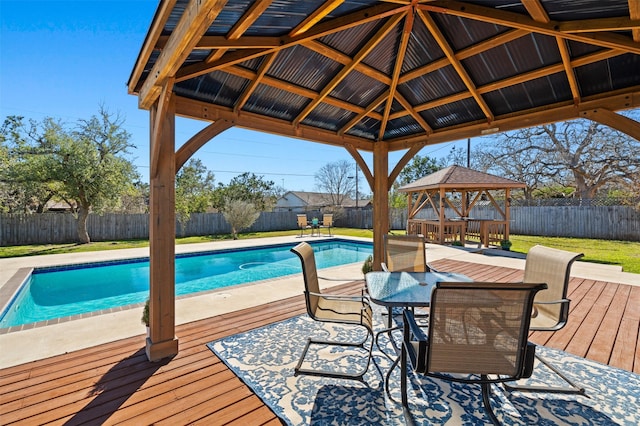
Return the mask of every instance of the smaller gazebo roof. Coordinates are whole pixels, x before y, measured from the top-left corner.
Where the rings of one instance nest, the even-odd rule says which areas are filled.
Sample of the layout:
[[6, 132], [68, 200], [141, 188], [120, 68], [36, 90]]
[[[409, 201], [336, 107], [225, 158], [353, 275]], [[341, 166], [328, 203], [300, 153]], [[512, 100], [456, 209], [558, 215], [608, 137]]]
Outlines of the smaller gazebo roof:
[[477, 190], [490, 189], [523, 188], [527, 186], [524, 183], [459, 166], [453, 165], [440, 170], [399, 188], [398, 191], [403, 192], [415, 192], [425, 190], [445, 189], [448, 190]]

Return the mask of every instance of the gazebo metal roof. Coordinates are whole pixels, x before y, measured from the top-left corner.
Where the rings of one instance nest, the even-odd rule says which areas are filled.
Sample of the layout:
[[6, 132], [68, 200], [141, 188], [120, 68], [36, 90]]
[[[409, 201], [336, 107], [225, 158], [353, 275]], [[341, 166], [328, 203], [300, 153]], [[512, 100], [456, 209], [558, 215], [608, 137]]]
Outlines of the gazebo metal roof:
[[374, 142], [386, 142], [389, 150], [405, 149], [415, 144], [430, 144], [576, 117], [581, 110], [602, 106], [614, 111], [640, 105], [640, 8], [638, 0], [534, 0], [523, 2], [512, 0], [453, 1], [281, 0], [199, 0], [162, 0], [129, 81], [129, 92], [139, 95], [141, 108], [150, 108], [167, 78], [173, 78], [178, 115], [214, 121], [221, 118], [234, 121], [234, 125], [338, 145], [351, 144], [359, 149], [371, 150]]
[[491, 189], [522, 188], [527, 187], [524, 183], [455, 165], [442, 169], [398, 188], [398, 192], [413, 192], [425, 190], [435, 190], [443, 188], [449, 191], [461, 190], [462, 189], [469, 191]]

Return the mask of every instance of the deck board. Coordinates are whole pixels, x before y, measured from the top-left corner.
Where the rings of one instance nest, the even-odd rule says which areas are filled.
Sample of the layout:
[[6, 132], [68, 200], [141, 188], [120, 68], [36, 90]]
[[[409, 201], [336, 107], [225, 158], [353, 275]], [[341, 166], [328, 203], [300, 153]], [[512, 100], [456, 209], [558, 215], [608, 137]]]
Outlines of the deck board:
[[[281, 422], [224, 363], [204, 345], [208, 342], [305, 313], [302, 295], [250, 309], [233, 312], [178, 326], [176, 330], [181, 352], [171, 360], [157, 363], [147, 363], [144, 351], [144, 335], [137, 336], [54, 357], [0, 370], [0, 411], [3, 424], [166, 424], [196, 424], [277, 425]], [[556, 332], [532, 332], [529, 340], [637, 373], [640, 367], [640, 288], [573, 277], [569, 286], [570, 314], [568, 325]], [[464, 273], [475, 280], [516, 281], [523, 279], [521, 270], [441, 259], [433, 264], [438, 270]], [[362, 281], [335, 287], [334, 291], [343, 294], [359, 294], [363, 286]]]
[[605, 364], [609, 363], [611, 354], [621, 323], [623, 316], [626, 303], [629, 298], [631, 287], [627, 286], [617, 285], [615, 294], [610, 303], [607, 307], [606, 314], [595, 335], [592, 343], [587, 354], [589, 358]]

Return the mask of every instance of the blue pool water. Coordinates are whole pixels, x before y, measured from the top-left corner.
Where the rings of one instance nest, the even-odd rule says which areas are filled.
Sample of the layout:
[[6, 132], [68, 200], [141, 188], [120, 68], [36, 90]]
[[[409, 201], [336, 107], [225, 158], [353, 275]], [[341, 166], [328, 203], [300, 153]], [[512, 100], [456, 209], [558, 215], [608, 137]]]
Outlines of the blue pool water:
[[[9, 306], [3, 310], [0, 322], [0, 328], [9, 327], [144, 302], [149, 297], [149, 259], [134, 259], [136, 260], [36, 269]], [[176, 256], [176, 296], [217, 289], [234, 285], [301, 273], [300, 260], [288, 250], [295, 244], [257, 247], [256, 248], [198, 253]], [[372, 252], [372, 244], [338, 240], [312, 243], [318, 269], [364, 261]]]

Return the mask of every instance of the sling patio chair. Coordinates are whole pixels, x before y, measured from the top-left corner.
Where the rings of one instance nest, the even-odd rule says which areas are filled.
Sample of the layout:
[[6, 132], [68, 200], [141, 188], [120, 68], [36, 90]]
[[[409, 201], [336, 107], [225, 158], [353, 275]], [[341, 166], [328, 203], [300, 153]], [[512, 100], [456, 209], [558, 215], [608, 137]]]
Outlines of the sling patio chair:
[[308, 229], [311, 229], [311, 225], [308, 224], [307, 217], [305, 214], [298, 214], [297, 217], [297, 223], [300, 230], [300, 237], [304, 236], [303, 235], [303, 232]]
[[[426, 250], [425, 241], [422, 236], [406, 235], [396, 235], [388, 234], [383, 236], [384, 244], [384, 257], [385, 261], [381, 265], [382, 271], [393, 272], [439, 272], [427, 263], [426, 258]], [[388, 307], [388, 328], [392, 328], [393, 307]]]
[[[295, 370], [295, 375], [300, 374], [362, 380], [367, 371], [371, 360], [373, 345], [373, 313], [368, 299], [364, 296], [356, 296], [334, 295], [324, 293], [320, 290], [314, 254], [312, 247], [304, 241], [290, 250], [300, 258], [302, 266], [302, 271], [305, 287], [304, 292], [307, 312], [310, 317], [316, 321], [349, 325], [363, 328], [366, 332], [364, 338], [356, 342], [313, 339], [309, 337]], [[320, 368], [302, 368], [308, 351], [312, 345], [360, 348], [368, 352], [365, 367], [359, 370], [351, 372], [347, 371], [331, 370]]]
[[[582, 257], [583, 253], [577, 253], [536, 245], [529, 250], [526, 259], [523, 283], [542, 282], [547, 283], [548, 289], [538, 293], [534, 301], [530, 329], [534, 331], [557, 331], [564, 327], [568, 321], [570, 301], [567, 297], [571, 267], [574, 261]], [[537, 359], [564, 380], [569, 386], [530, 386], [505, 384], [506, 388], [512, 390], [562, 393], [584, 394], [584, 389], [575, 384], [538, 354]]]
[[323, 214], [322, 224], [319, 226], [322, 228], [327, 228], [328, 230], [329, 236], [331, 236], [331, 228], [333, 225], [333, 214]]
[[493, 424], [500, 424], [490, 405], [491, 385], [530, 376], [533, 369], [535, 346], [527, 341], [534, 297], [538, 291], [546, 288], [546, 284], [536, 284], [480, 282], [440, 282], [434, 287], [431, 297], [429, 324], [426, 332], [418, 326], [412, 313], [408, 310], [403, 311], [404, 329], [401, 359], [401, 397], [407, 423], [414, 424], [409, 409], [407, 390], [408, 364], [419, 374], [448, 381], [480, 385], [483, 404], [489, 418]]

